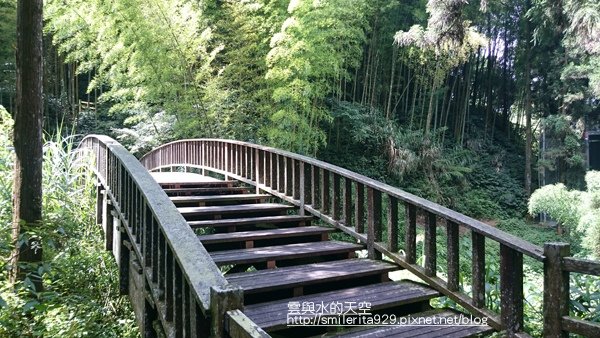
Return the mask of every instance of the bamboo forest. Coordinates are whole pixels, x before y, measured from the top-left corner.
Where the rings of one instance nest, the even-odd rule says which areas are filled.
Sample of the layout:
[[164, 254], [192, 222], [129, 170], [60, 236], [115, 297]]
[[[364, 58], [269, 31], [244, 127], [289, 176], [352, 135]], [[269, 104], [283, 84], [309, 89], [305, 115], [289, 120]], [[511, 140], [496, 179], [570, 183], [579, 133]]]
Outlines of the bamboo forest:
[[[594, 0], [69, 0], [0, 0], [0, 332], [0, 337], [360, 337], [414, 337], [417, 333], [382, 327], [298, 328], [262, 325], [257, 304], [274, 304], [292, 296], [304, 301], [333, 298], [338, 289], [403, 280], [433, 292], [416, 303], [390, 306], [372, 302], [376, 312], [406, 316], [422, 310], [475, 315], [489, 320], [485, 330], [457, 336], [526, 337], [600, 337], [600, 2]], [[274, 285], [265, 296], [245, 284], [241, 275], [338, 262], [339, 257], [397, 264], [400, 269], [378, 279], [337, 277], [337, 289], [308, 278], [306, 286], [287, 289]], [[243, 217], [306, 216], [310, 244], [250, 236], [273, 230], [274, 225], [221, 227], [201, 223], [235, 216], [187, 216], [187, 208], [222, 208], [227, 212], [242, 200], [257, 202]], [[264, 262], [219, 263], [219, 255], [273, 245], [314, 246], [315, 238], [346, 248], [350, 253], [313, 257], [265, 258]], [[239, 305], [207, 286], [210, 305], [199, 288], [207, 281], [190, 272], [178, 247], [199, 247], [204, 259], [216, 261], [217, 280], [244, 290]], [[161, 222], [162, 204], [123, 156], [125, 152], [154, 177], [185, 219], [194, 242], [178, 245], [173, 236], [184, 233]], [[226, 189], [238, 189], [240, 201], [219, 196], [194, 205], [188, 191], [218, 189], [213, 181], [233, 182]], [[183, 185], [159, 181], [165, 170], [210, 178], [209, 183], [184, 190]], [[259, 202], [271, 207], [279, 202], [283, 212], [258, 214]], [[95, 163], [82, 161], [81, 149], [96, 151]], [[222, 244], [222, 237], [233, 232], [241, 244]], [[300, 229], [282, 227], [286, 237], [300, 238]], [[142, 290], [137, 302], [134, 271], [138, 270]], [[131, 206], [140, 207], [140, 229]], [[186, 158], [173, 146], [182, 143]], [[421, 337], [438, 337], [427, 330]]]

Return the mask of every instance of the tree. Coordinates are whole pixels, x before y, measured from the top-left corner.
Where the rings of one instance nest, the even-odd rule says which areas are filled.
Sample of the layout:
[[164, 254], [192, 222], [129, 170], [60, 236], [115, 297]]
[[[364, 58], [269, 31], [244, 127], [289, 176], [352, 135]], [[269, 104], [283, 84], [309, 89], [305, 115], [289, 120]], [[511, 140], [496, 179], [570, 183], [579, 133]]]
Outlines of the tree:
[[[15, 245], [12, 261], [12, 275], [13, 281], [22, 276], [21, 263], [30, 263], [35, 264], [42, 261], [42, 253], [41, 242], [35, 234], [35, 228], [40, 226], [42, 219], [42, 119], [43, 111], [42, 78], [43, 74], [42, 51], [42, 24], [43, 0], [19, 0], [17, 10], [17, 81], [16, 90], [17, 94], [14, 133], [15, 159], [13, 200], [13, 238]], [[31, 275], [37, 290], [41, 289], [41, 276]]]
[[290, 16], [282, 25], [281, 30], [272, 37], [271, 44], [272, 48], [267, 57], [268, 70], [266, 77], [274, 89], [272, 97], [274, 101], [271, 127], [267, 130], [269, 139], [275, 146], [302, 153], [313, 154], [326, 143], [326, 136], [321, 126], [331, 121], [331, 115], [324, 103], [329, 96], [338, 93], [341, 83], [350, 77], [348, 70], [358, 66], [361, 55], [361, 44], [365, 39], [366, 20], [364, 16], [367, 6], [365, 1], [330, 0], [321, 2], [305, 1], [291, 1], [288, 9]]

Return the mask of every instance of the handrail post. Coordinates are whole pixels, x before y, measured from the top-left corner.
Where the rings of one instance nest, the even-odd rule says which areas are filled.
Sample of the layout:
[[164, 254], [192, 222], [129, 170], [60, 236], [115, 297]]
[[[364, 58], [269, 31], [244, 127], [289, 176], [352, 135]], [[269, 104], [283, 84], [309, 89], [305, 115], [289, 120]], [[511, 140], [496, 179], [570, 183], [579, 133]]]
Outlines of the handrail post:
[[243, 308], [243, 290], [238, 286], [232, 284], [228, 284], [223, 286], [213, 286], [210, 288], [211, 330], [211, 338], [220, 338], [226, 336], [225, 321], [227, 311]]
[[562, 258], [570, 255], [570, 246], [568, 243], [555, 242], [544, 244], [544, 254], [546, 258], [544, 262], [544, 282], [543, 305], [544, 326], [543, 327], [543, 336], [555, 338], [562, 337], [568, 337], [568, 333], [562, 330], [562, 317], [568, 315], [569, 311], [569, 272], [563, 270]]
[[522, 332], [524, 327], [523, 306], [524, 301], [523, 288], [523, 254], [503, 244], [500, 244], [500, 262], [501, 314], [502, 325], [506, 331], [507, 337], [514, 337], [517, 333]]

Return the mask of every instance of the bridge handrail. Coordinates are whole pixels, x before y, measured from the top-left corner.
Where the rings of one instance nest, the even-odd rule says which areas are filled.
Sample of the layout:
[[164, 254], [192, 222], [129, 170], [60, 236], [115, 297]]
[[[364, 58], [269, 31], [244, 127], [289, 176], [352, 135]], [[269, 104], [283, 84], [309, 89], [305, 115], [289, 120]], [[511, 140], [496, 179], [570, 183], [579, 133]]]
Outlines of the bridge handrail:
[[[544, 261], [543, 249], [528, 242], [437, 204], [343, 168], [304, 156], [277, 149], [239, 141], [214, 139], [198, 139], [171, 142], [155, 149], [140, 160], [145, 167], [151, 170], [176, 166], [189, 166], [218, 173], [256, 186], [257, 191], [263, 190], [300, 207], [300, 212], [308, 212], [366, 244], [369, 258], [380, 259], [385, 255], [429, 284], [474, 314], [488, 318], [488, 324], [498, 330], [505, 330], [509, 335], [522, 334], [524, 328], [523, 265], [523, 255], [527, 255], [538, 261]], [[486, 238], [500, 243], [500, 297], [501, 301], [500, 316], [485, 306], [486, 284], [485, 242]], [[459, 227], [471, 232], [472, 248], [472, 296], [459, 290]], [[439, 218], [444, 220], [447, 233], [448, 271], [446, 281], [437, 275], [437, 256], [436, 229]], [[425, 215], [424, 266], [417, 265], [417, 229], [418, 209]], [[399, 218], [398, 207], [402, 202], [405, 206], [404, 253], [399, 252]], [[383, 227], [388, 231], [387, 242], [383, 241]], [[387, 217], [387, 226], [382, 222]]]
[[[161, 320], [168, 336], [185, 332], [194, 336], [203, 336], [207, 327], [213, 328], [202, 321], [219, 319], [210, 313], [218, 306], [219, 299], [213, 297], [227, 297], [228, 292], [239, 292], [234, 286], [228, 284], [222, 274], [185, 220], [160, 186], [138, 160], [116, 141], [104, 135], [90, 135], [83, 139], [79, 147], [92, 150], [95, 156], [95, 164], [93, 169], [114, 213], [121, 225], [121, 234], [127, 238], [121, 239], [121, 248], [128, 247], [127, 254], [124, 259], [128, 260], [129, 254], [134, 254], [149, 287], [147, 291], [155, 304]], [[130, 265], [128, 261], [121, 261], [121, 269]]]
[[[569, 257], [568, 243], [548, 243], [542, 248], [484, 223], [394, 187], [342, 168], [312, 158], [269, 147], [233, 140], [211, 139], [192, 139], [172, 142], [152, 150], [139, 161], [150, 170], [181, 166], [214, 172], [256, 186], [257, 191], [265, 191], [300, 207], [300, 213], [308, 212], [366, 244], [370, 258], [380, 259], [384, 254], [472, 313], [488, 318], [488, 324], [498, 330], [504, 330], [507, 336], [527, 337], [524, 331], [523, 254], [544, 263], [544, 336], [562, 336], [568, 331], [590, 336], [600, 331], [598, 324], [569, 317], [569, 272], [600, 276], [600, 263]], [[485, 303], [486, 274], [485, 247], [486, 238], [500, 243], [500, 315], [488, 309]], [[471, 296], [459, 289], [459, 228], [470, 230], [471, 236], [472, 271]], [[446, 228], [447, 243], [447, 275], [445, 279], [438, 277], [436, 259], [436, 228], [440, 223]], [[416, 236], [417, 210], [421, 210], [424, 215], [419, 221], [425, 230], [424, 243], [424, 268], [416, 263]], [[398, 233], [399, 223], [398, 206], [401, 201], [405, 206], [405, 233], [404, 253], [399, 253]], [[388, 233], [386, 243], [382, 237], [382, 231], [385, 226]], [[383, 224], [385, 210], [388, 224]]]
[[187, 139], [175, 141], [159, 146], [143, 156], [140, 161], [146, 168], [150, 169], [147, 164], [153, 154], [174, 145], [193, 141], [222, 142], [244, 146], [263, 151], [267, 151], [279, 155], [309, 164], [350, 179], [363, 185], [380, 191], [419, 208], [436, 214], [441, 217], [466, 227], [497, 242], [512, 248], [517, 251], [533, 258], [541, 262], [544, 260], [543, 248], [510, 234], [504, 232], [496, 228], [443, 206], [407, 192], [401, 189], [375, 180], [365, 176], [326, 162], [305, 156], [279, 149], [236, 140], [205, 138], [207, 139]]

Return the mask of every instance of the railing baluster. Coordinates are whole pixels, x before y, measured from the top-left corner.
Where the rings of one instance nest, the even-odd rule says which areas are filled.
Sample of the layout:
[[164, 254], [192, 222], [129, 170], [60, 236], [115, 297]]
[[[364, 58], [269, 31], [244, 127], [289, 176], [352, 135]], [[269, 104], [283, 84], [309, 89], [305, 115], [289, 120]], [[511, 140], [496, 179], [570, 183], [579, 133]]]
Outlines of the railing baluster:
[[303, 168], [303, 172], [302, 176], [304, 177], [304, 203], [307, 205], [311, 205], [313, 202], [313, 195], [312, 191], [313, 191], [312, 187], [313, 185], [312, 166], [302, 161], [301, 164]]
[[174, 270], [174, 308], [174, 320], [173, 320], [175, 328], [175, 338], [183, 337], [183, 313], [184, 307], [182, 293], [183, 295], [183, 281], [181, 268], [179, 266], [176, 262], [173, 262]]
[[320, 192], [321, 188], [320, 181], [320, 168], [319, 168], [315, 166], [311, 166], [312, 168], [312, 174], [311, 172], [312, 180], [312, 205], [314, 209], [319, 209], [321, 206], [321, 197]]
[[165, 303], [166, 303], [165, 318], [168, 322], [173, 320], [174, 304], [174, 289], [173, 285], [174, 275], [174, 263], [173, 255], [170, 248], [166, 247], [166, 259], [165, 263], [166, 273], [165, 277], [166, 285], [165, 289], [166, 297]]
[[503, 244], [500, 244], [500, 263], [501, 315], [502, 323], [506, 330], [509, 336], [515, 333], [523, 331], [523, 303], [524, 299], [523, 288], [523, 254]]
[[291, 160], [292, 161], [293, 175], [293, 184], [292, 189], [293, 193], [292, 195], [293, 199], [297, 200], [301, 198], [301, 186], [303, 186], [303, 179], [301, 179], [303, 171], [300, 165], [300, 161], [296, 160]]
[[381, 253], [374, 248], [374, 243], [382, 241], [381, 221], [382, 205], [382, 197], [381, 192], [370, 187], [367, 188], [368, 200], [368, 228], [367, 243], [368, 255], [370, 259], [381, 259], [382, 257]]
[[321, 197], [321, 211], [324, 215], [329, 213], [330, 193], [330, 172], [323, 168], [319, 171], [321, 171], [322, 178]]
[[191, 330], [191, 324], [192, 322], [190, 304], [191, 297], [190, 292], [190, 288], [187, 280], [184, 279], [183, 286], [183, 312], [184, 332], [184, 337], [193, 337]]
[[416, 263], [416, 208], [413, 204], [406, 203], [405, 206], [406, 211], [405, 232], [405, 259], [407, 263], [412, 264]]
[[144, 267], [151, 267], [154, 263], [152, 260], [152, 253], [153, 245], [152, 247], [153, 233], [153, 225], [152, 227], [153, 219], [152, 214], [150, 208], [146, 207], [148, 206], [145, 200], [142, 208], [144, 216], [145, 214], [143, 225], [144, 223], [144, 228], [143, 235], [144, 239], [143, 243], [142, 250], [144, 257]]
[[446, 225], [447, 229], [447, 263], [448, 275], [447, 288], [451, 291], [458, 291], [459, 287], [459, 245], [460, 247], [459, 238], [459, 227], [457, 223], [448, 220]]
[[398, 244], [398, 201], [395, 197], [388, 195], [388, 208], [387, 227], [388, 239], [387, 237], [388, 250], [393, 253], [395, 253], [399, 251]]
[[292, 159], [288, 157], [285, 157], [285, 195], [288, 196], [292, 196], [293, 194], [293, 166]]
[[341, 195], [340, 176], [339, 174], [333, 173], [333, 191], [332, 218], [337, 221], [341, 220], [340, 219], [341, 201]]
[[479, 308], [485, 307], [485, 237], [476, 232], [472, 231], [472, 297], [473, 305]]
[[344, 190], [343, 213], [343, 220], [346, 226], [351, 227], [353, 226], [352, 219], [352, 183], [351, 179], [345, 177], [344, 182]]
[[356, 194], [355, 217], [355, 227], [357, 233], [364, 233], [364, 185], [357, 182], [356, 187]]
[[284, 156], [279, 154], [278, 159], [278, 166], [279, 164], [278, 171], [279, 178], [278, 181], [278, 191], [281, 193], [286, 194], [286, 164], [286, 160]]
[[436, 274], [437, 255], [436, 240], [436, 214], [429, 212], [427, 214], [427, 221], [425, 225], [425, 240], [424, 244], [425, 260], [425, 271], [426, 275], [431, 276], [435, 276]]

